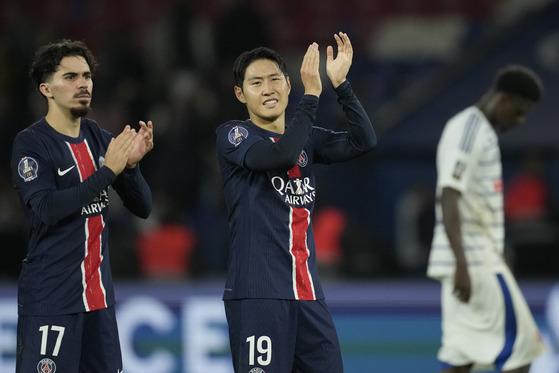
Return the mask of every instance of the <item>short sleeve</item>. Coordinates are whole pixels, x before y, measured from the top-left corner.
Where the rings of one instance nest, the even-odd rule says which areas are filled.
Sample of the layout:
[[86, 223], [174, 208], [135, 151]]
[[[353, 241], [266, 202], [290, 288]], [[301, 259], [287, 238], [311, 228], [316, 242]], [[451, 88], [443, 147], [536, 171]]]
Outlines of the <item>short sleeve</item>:
[[444, 129], [439, 142], [437, 150], [437, 186], [440, 191], [445, 187], [449, 187], [457, 190], [463, 193], [468, 187], [478, 162], [479, 154], [483, 146], [480, 133], [482, 125], [481, 120], [471, 120], [477, 116], [472, 113], [469, 117], [459, 116], [451, 120]]

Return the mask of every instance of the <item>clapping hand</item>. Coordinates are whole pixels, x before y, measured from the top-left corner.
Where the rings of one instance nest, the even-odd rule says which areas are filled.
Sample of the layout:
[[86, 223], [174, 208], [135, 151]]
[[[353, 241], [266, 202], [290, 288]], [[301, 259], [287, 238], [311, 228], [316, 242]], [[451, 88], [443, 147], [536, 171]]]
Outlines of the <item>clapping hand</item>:
[[346, 33], [340, 32], [339, 35], [335, 33], [334, 37], [336, 40], [338, 49], [336, 58], [334, 58], [334, 53], [332, 45], [327, 47], [327, 56], [326, 71], [335, 89], [344, 82], [346, 81], [346, 77], [352, 62], [353, 54], [353, 49], [350, 40]]
[[313, 95], [319, 97], [322, 91], [322, 85], [320, 75], [318, 70], [319, 66], [319, 52], [317, 43], [312, 43], [305, 54], [300, 71], [301, 77], [302, 82], [305, 89], [305, 95]]
[[147, 124], [140, 120], [140, 128], [137, 134], [134, 139], [133, 147], [129, 154], [126, 166], [130, 168], [135, 167], [138, 162], [150, 151], [154, 148], [153, 135], [153, 125], [151, 121], [148, 121]]

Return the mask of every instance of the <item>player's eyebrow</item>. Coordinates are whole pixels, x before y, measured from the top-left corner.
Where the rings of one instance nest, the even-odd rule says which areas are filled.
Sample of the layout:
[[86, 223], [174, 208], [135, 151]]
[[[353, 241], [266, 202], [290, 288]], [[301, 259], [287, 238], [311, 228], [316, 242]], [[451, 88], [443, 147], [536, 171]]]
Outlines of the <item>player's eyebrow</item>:
[[266, 78], [277, 77], [282, 76], [282, 74], [280, 73], [271, 73], [273, 74], [269, 74], [264, 76], [257, 75], [259, 76], [252, 76], [247, 78], [247, 81], [258, 80]]
[[86, 76], [91, 75], [91, 72], [89, 71], [76, 72], [74, 71], [69, 71], [62, 74], [63, 77], [69, 77], [78, 75], [82, 75]]

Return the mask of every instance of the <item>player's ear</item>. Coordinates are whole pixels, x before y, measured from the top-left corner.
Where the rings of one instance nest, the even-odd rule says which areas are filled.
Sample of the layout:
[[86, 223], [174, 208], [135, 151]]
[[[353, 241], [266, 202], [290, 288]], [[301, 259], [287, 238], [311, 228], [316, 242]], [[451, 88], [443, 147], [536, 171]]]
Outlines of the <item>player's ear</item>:
[[246, 100], [244, 96], [243, 91], [241, 87], [235, 86], [234, 89], [235, 95], [240, 102], [246, 104]]
[[49, 85], [46, 83], [41, 83], [39, 86], [39, 91], [47, 98], [51, 98], [52, 96]]
[[291, 89], [291, 85], [289, 76], [286, 76], [286, 78], [288, 89], [288, 94], [290, 93]]

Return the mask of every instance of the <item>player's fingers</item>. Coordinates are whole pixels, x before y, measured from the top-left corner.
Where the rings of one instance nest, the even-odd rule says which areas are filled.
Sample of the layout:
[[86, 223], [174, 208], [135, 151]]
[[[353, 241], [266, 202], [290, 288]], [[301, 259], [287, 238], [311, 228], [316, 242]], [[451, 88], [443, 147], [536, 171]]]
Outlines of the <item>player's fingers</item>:
[[340, 34], [342, 37], [345, 52], [346, 52], [351, 58], [353, 54], [353, 50], [351, 42], [347, 34], [348, 33], [340, 33]]
[[327, 49], [327, 62], [329, 62], [333, 61], [334, 57], [333, 47], [332, 46], [328, 46]]
[[319, 63], [320, 59], [320, 53], [318, 48], [318, 44], [316, 44], [312, 54], [312, 67], [313, 71], [318, 70]]
[[[343, 52], [344, 43], [343, 42], [340, 36], [337, 35], [339, 34], [334, 34], [334, 37], [336, 41], [338, 50], [338, 53]], [[342, 34], [340, 31], [340, 35]]]
[[132, 131], [129, 125], [126, 125], [122, 132], [118, 135], [115, 138], [117, 144], [120, 144], [126, 142], [127, 140], [131, 135], [131, 131]]
[[143, 134], [145, 139], [150, 140], [153, 138], [153, 125], [152, 121], [148, 121], [147, 124], [145, 122], [141, 121], [140, 122], [140, 133], [142, 133]]
[[136, 131], [131, 128], [129, 127], [131, 126], [126, 126], [125, 130], [117, 137], [117, 144], [120, 149], [126, 154], [128, 154], [130, 150], [133, 145], [136, 134], [137, 135]]

